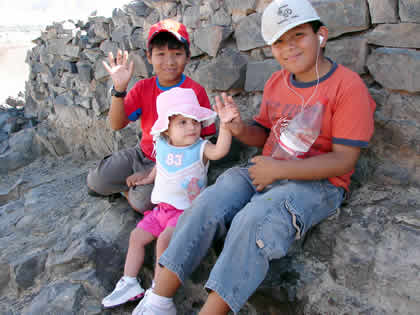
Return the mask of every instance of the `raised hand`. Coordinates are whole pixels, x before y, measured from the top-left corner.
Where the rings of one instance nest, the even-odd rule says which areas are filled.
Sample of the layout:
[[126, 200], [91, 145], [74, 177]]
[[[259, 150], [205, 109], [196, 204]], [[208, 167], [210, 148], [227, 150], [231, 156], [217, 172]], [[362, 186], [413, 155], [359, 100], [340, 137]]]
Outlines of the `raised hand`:
[[222, 101], [219, 96], [216, 96], [215, 101], [214, 109], [217, 113], [222, 123], [224, 124], [229, 128], [233, 135], [237, 135], [240, 131], [243, 123], [240, 114], [238, 107], [231, 96], [227, 96], [227, 93], [222, 93]]
[[115, 59], [111, 51], [108, 56], [108, 60], [109, 64], [103, 60], [103, 64], [105, 68], [110, 75], [114, 84], [114, 88], [118, 91], [122, 92], [126, 90], [129, 82], [133, 74], [134, 70], [134, 64], [132, 60], [129, 64], [128, 61], [128, 52], [126, 51], [123, 52], [119, 49], [117, 53], [117, 57]]

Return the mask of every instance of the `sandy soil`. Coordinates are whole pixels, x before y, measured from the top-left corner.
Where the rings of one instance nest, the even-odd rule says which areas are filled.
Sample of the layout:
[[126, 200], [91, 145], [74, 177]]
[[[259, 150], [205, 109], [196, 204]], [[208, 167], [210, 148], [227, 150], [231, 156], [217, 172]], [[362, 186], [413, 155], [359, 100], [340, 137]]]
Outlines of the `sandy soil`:
[[25, 62], [27, 51], [30, 50], [33, 45], [29, 44], [14, 44], [0, 43], [0, 103], [4, 103], [4, 100], [9, 96], [16, 97], [19, 91], [24, 91], [25, 83], [28, 79], [29, 75], [29, 66]]

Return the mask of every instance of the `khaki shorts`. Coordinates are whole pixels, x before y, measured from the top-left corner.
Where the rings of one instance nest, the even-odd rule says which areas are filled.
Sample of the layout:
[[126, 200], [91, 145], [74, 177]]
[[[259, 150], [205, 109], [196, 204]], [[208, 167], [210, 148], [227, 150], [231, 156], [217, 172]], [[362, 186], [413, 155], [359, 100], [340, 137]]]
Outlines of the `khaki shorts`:
[[156, 163], [146, 157], [138, 146], [135, 148], [131, 148], [119, 151], [107, 156], [101, 160], [96, 168], [89, 171], [87, 179], [87, 184], [90, 189], [104, 196], [122, 192], [128, 192], [128, 202], [135, 210], [141, 213], [152, 208], [151, 197], [151, 193], [153, 188], [153, 184], [137, 186], [129, 188], [126, 184], [126, 178], [134, 173], [139, 172], [149, 173]]

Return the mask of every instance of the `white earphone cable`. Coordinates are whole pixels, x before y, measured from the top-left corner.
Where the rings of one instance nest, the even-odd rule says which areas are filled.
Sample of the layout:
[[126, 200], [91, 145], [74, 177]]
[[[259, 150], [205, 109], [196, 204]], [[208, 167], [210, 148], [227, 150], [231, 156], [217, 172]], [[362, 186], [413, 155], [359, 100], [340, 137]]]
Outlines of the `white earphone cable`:
[[[292, 88], [290, 87], [288, 83], [288, 79], [286, 77], [286, 73], [283, 74], [284, 81], [288, 89], [301, 99], [302, 102], [301, 107], [301, 111], [304, 110], [304, 109], [309, 102], [316, 93], [318, 88], [319, 82], [319, 76], [318, 63], [321, 47], [321, 42], [319, 42], [317, 53], [315, 68], [317, 80], [316, 86], [313, 92], [306, 102], [305, 101], [304, 97]], [[281, 135], [277, 133], [281, 131], [276, 129], [279, 129], [277, 128], [277, 124], [281, 122], [278, 119], [274, 127], [272, 129], [276, 138], [279, 139]]]
[[316, 61], [315, 68], [317, 80], [316, 86], [313, 92], [306, 102], [305, 103], [304, 97], [297, 92], [289, 86], [288, 81], [286, 78], [286, 75], [284, 75], [284, 80], [287, 87], [287, 88], [300, 98], [302, 101], [302, 105], [301, 103], [302, 111], [315, 94], [317, 91], [319, 83], [319, 75], [318, 64], [321, 47], [321, 43], [319, 43], [319, 48], [318, 46]]

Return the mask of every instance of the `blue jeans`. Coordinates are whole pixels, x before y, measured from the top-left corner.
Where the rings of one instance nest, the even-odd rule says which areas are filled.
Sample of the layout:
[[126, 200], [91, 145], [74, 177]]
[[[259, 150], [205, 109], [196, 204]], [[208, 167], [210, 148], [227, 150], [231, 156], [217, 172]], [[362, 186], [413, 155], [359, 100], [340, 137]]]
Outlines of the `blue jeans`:
[[262, 282], [267, 274], [270, 260], [284, 257], [293, 241], [303, 236], [309, 228], [336, 212], [342, 201], [344, 190], [333, 185], [327, 180], [313, 181], [298, 181], [290, 180], [278, 181], [262, 192], [256, 192], [246, 168], [231, 168], [222, 174], [213, 185], [204, 190], [195, 200], [191, 209], [184, 212], [179, 221], [168, 248], [160, 258], [159, 263], [175, 273], [182, 282], [194, 271], [206, 254], [214, 239], [226, 236], [224, 247], [211, 272], [205, 287], [218, 293], [236, 314]]

